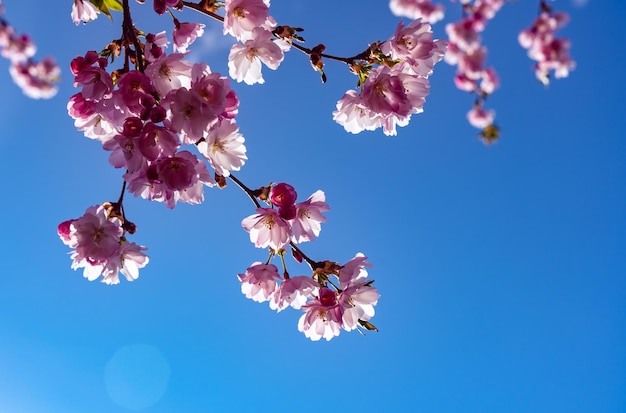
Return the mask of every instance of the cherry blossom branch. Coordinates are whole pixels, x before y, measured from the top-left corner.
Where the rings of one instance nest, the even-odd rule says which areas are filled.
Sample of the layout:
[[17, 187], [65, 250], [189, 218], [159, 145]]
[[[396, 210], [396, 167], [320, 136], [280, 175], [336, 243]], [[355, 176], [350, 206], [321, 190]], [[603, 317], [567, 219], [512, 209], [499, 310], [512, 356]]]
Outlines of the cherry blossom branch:
[[[291, 46], [309, 56], [316, 56], [345, 63], [349, 65], [357, 61], [365, 59], [368, 57], [370, 49], [368, 49], [351, 57], [342, 57], [318, 52], [320, 44], [314, 48], [308, 48], [292, 41]], [[206, 7], [202, 5], [207, 1], [203, 0], [200, 4], [187, 1], [180, 2], [186, 7], [189, 8], [223, 23], [225, 18], [212, 11], [216, 7]], [[271, 32], [278, 38], [292, 38], [294, 34], [293, 31], [302, 31], [302, 29], [294, 29], [290, 26], [279, 26]]]
[[141, 57], [141, 47], [138, 39], [135, 32], [135, 28], [131, 16], [129, 4], [129, 0], [123, 0], [123, 10], [122, 33], [122, 44], [125, 44], [125, 41], [130, 41], [133, 45], [135, 49], [135, 63], [139, 71], [143, 72], [144, 67], [143, 63], [143, 59]]

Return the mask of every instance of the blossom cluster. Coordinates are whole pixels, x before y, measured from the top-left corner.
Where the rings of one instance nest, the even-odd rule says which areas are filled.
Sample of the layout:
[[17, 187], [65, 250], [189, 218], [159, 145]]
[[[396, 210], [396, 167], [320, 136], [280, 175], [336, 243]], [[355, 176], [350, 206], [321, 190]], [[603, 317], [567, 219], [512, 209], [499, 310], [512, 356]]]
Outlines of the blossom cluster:
[[[92, 50], [70, 62], [75, 84], [81, 90], [70, 98], [67, 108], [77, 128], [90, 138], [101, 142], [104, 149], [110, 152], [109, 161], [112, 166], [124, 169], [124, 187], [136, 196], [163, 203], [172, 209], [179, 201], [198, 205], [204, 198], [203, 186], [213, 186], [217, 183], [207, 168], [207, 163], [212, 167], [216, 178], [227, 176], [234, 170], [238, 170], [247, 160], [244, 140], [235, 121], [238, 112], [239, 100], [226, 77], [214, 72], [204, 63], [191, 63], [185, 60], [186, 53], [165, 53], [169, 41], [164, 32], [145, 35], [143, 70], [124, 68], [109, 71], [109, 57]], [[99, 271], [107, 281], [108, 267], [102, 265], [100, 259], [88, 258], [73, 264], [74, 268], [84, 267], [89, 279], [94, 279], [93, 274]], [[178, 50], [194, 41], [189, 32], [175, 32]], [[182, 146], [195, 146], [195, 153]]]
[[[298, 330], [304, 333], [307, 338], [316, 341], [322, 338], [329, 340], [339, 335], [342, 329], [348, 331], [363, 328], [373, 330], [377, 329], [369, 321], [375, 314], [374, 308], [380, 296], [376, 288], [372, 286], [373, 281], [367, 279], [366, 267], [372, 266], [364, 260], [367, 258], [360, 253], [344, 265], [328, 261], [320, 263], [320, 267], [314, 269], [312, 276], [302, 275], [291, 277], [285, 272], [282, 277], [275, 265], [255, 262], [243, 273], [238, 275], [242, 292], [246, 297], [258, 302], [269, 302], [270, 308], [279, 312], [288, 307], [304, 311], [298, 322]], [[337, 287], [330, 277], [336, 278]]]
[[57, 92], [56, 84], [59, 80], [60, 70], [53, 58], [47, 57], [40, 61], [32, 59], [38, 48], [27, 34], [17, 34], [14, 29], [2, 16], [4, 9], [0, 0], [0, 55], [10, 60], [11, 64], [9, 70], [13, 80], [22, 90], [25, 95], [31, 98], [38, 99], [47, 99], [53, 97]]
[[[296, 203], [297, 193], [291, 184], [279, 183], [259, 190], [259, 197], [269, 204], [270, 208], [257, 208], [257, 213], [242, 220], [242, 227], [249, 232], [251, 241], [259, 248], [270, 248], [270, 259], [279, 255], [284, 268], [282, 277], [274, 264], [255, 262], [243, 273], [238, 275], [242, 292], [246, 297], [258, 302], [269, 301], [270, 308], [279, 312], [288, 307], [304, 310], [297, 328], [313, 341], [323, 338], [330, 340], [344, 330], [349, 331], [359, 328], [376, 329], [369, 321], [374, 315], [374, 308], [380, 295], [367, 278], [365, 267], [371, 266], [360, 253], [343, 266], [330, 261], [314, 262], [304, 255], [296, 244], [314, 240], [320, 233], [321, 223], [327, 221], [322, 213], [329, 210], [324, 193], [318, 190], [304, 202]], [[301, 275], [290, 277], [284, 259], [284, 250], [291, 244], [294, 259], [300, 263], [305, 258], [312, 269], [312, 276]], [[338, 285], [331, 279], [336, 278]]]
[[80, 92], [72, 96], [68, 105], [69, 114], [74, 118], [76, 127], [88, 137], [102, 142], [104, 150], [112, 151], [108, 161], [116, 168], [125, 168], [124, 180], [128, 183], [128, 190], [136, 196], [163, 202], [172, 209], [178, 201], [194, 204], [200, 203], [204, 200], [203, 186], [214, 186], [215, 182], [203, 161], [190, 151], [181, 149], [182, 144], [194, 145], [219, 176], [228, 176], [231, 170], [238, 170], [247, 161], [244, 139], [235, 123], [239, 102], [236, 94], [230, 87], [228, 79], [213, 71], [204, 63], [192, 64], [184, 59], [184, 54], [178, 53], [166, 54], [163, 49], [168, 43], [164, 33], [146, 36], [146, 48], [150, 53], [145, 71], [129, 70], [121, 74], [116, 72], [116, 84], [107, 69], [107, 60], [93, 51], [74, 59], [71, 66], [75, 86], [82, 88]]
[[483, 131], [482, 135], [484, 142], [489, 143], [492, 137], [489, 131], [494, 128], [495, 114], [494, 110], [485, 109], [483, 105], [485, 100], [499, 85], [499, 80], [494, 67], [485, 67], [487, 55], [487, 48], [481, 44], [481, 33], [503, 5], [505, 0], [476, 0], [472, 2], [465, 1], [463, 7], [463, 17], [458, 21], [447, 24], [445, 28], [449, 39], [448, 51], [445, 57], [445, 62], [458, 67], [454, 80], [458, 89], [476, 94], [476, 99], [472, 109], [467, 114], [468, 121], [473, 126]]
[[92, 282], [102, 276], [102, 282], [109, 284], [119, 284], [119, 272], [121, 272], [129, 282], [138, 278], [138, 270], [146, 265], [149, 260], [147, 256], [143, 251], [147, 248], [126, 240], [125, 234], [134, 232], [134, 225], [124, 219], [114, 204], [106, 203], [89, 207], [81, 217], [65, 221], [58, 225], [57, 233], [64, 244], [74, 249], [71, 253], [72, 265], [73, 269], [83, 268], [83, 276]]
[[[417, 19], [405, 26], [404, 22], [400, 22], [394, 34], [387, 41], [372, 46], [366, 59], [353, 64], [352, 69], [362, 80], [359, 91], [350, 90], [337, 102], [337, 110], [333, 112], [334, 120], [351, 133], [359, 133], [365, 130], [374, 130], [382, 127], [385, 134], [389, 136], [397, 135], [396, 126], [406, 126], [413, 114], [421, 113], [430, 88], [429, 77], [433, 71], [434, 65], [443, 58], [446, 48], [446, 42], [442, 40], [433, 40], [433, 33], [428, 22]], [[374, 67], [373, 62], [379, 63]]]
[[542, 2], [542, 11], [533, 23], [531, 27], [521, 31], [517, 39], [523, 48], [528, 49], [528, 56], [537, 62], [534, 67], [536, 76], [544, 85], [548, 85], [550, 81], [550, 72], [554, 71], [555, 78], [564, 78], [568, 76], [570, 71], [575, 68], [575, 63], [569, 54], [570, 42], [568, 39], [556, 37], [556, 31], [566, 25], [569, 20], [568, 14], [563, 12], [552, 12], [551, 8], [546, 4]]
[[258, 248], [270, 248], [275, 251], [279, 251], [285, 248], [292, 242], [296, 244], [311, 241], [317, 238], [321, 230], [321, 223], [327, 221], [323, 214], [330, 209], [325, 202], [325, 195], [320, 189], [303, 202], [295, 203], [297, 195], [296, 191], [290, 184], [280, 183], [271, 187], [269, 194], [271, 207], [257, 208], [257, 213], [246, 218], [242, 222], [243, 228], [249, 232], [251, 242]]
[[223, 34], [229, 34], [239, 41], [231, 47], [228, 59], [229, 75], [238, 82], [243, 82], [249, 85], [258, 83], [263, 84], [264, 80], [261, 72], [262, 63], [272, 70], [277, 70], [284, 57], [284, 53], [290, 49], [290, 44], [287, 40], [275, 38], [273, 30], [277, 25], [276, 21], [269, 14], [269, 0], [225, 0], [224, 6]]

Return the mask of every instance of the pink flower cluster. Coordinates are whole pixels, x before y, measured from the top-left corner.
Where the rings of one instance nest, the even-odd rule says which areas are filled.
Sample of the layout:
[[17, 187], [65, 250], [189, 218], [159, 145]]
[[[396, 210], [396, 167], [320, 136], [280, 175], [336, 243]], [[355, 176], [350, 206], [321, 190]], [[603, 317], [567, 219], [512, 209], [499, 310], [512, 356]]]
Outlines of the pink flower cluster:
[[81, 88], [80, 92], [71, 97], [67, 110], [77, 126], [87, 137], [101, 141], [105, 150], [111, 151], [110, 162], [114, 167], [127, 169], [124, 176], [129, 192], [147, 199], [164, 202], [167, 207], [173, 208], [178, 201], [196, 204], [204, 201], [203, 186], [214, 186], [215, 182], [206, 167], [206, 163], [188, 150], [181, 150], [181, 144], [194, 145], [218, 176], [228, 176], [231, 171], [240, 169], [247, 159], [244, 140], [235, 122], [239, 101], [227, 78], [215, 73], [204, 63], [193, 64], [185, 60], [182, 53], [166, 54], [164, 50], [168, 42], [163, 33], [146, 36], [146, 71], [129, 70], [118, 75], [116, 84], [107, 69], [107, 60], [93, 51], [74, 59], [71, 65], [75, 86]]
[[434, 65], [442, 59], [446, 49], [446, 43], [442, 40], [433, 40], [433, 34], [429, 23], [419, 19], [413, 21], [405, 27], [403, 21], [399, 24], [395, 33], [391, 38], [379, 45], [378, 50], [371, 50], [371, 60], [382, 63], [372, 68], [371, 62], [352, 65], [354, 70], [359, 76], [366, 77], [359, 90], [350, 90], [337, 102], [337, 110], [333, 112], [334, 120], [351, 133], [358, 133], [364, 130], [374, 130], [382, 127], [385, 135], [397, 135], [396, 126], [406, 126], [413, 114], [421, 113], [430, 87], [428, 77], [432, 74]]
[[121, 272], [129, 282], [138, 278], [138, 270], [148, 264], [149, 259], [143, 252], [146, 248], [126, 240], [125, 233], [133, 227], [121, 219], [115, 211], [112, 204], [91, 206], [86, 210], [85, 214], [79, 218], [66, 221], [58, 225], [58, 235], [64, 244], [74, 249], [71, 253], [73, 269], [83, 268], [83, 276], [92, 282], [102, 276], [102, 282], [109, 284], [119, 284], [119, 272]]
[[442, 4], [434, 4], [429, 0], [390, 0], [389, 7], [393, 14], [397, 16], [406, 17], [412, 19], [421, 19], [432, 24], [436, 23], [444, 18], [444, 8]]
[[288, 42], [279, 39], [275, 39], [272, 30], [277, 25], [275, 20], [269, 15], [269, 0], [226, 0], [223, 32], [235, 37], [240, 43], [233, 45], [228, 58], [229, 75], [238, 82], [244, 82], [249, 85], [265, 83], [261, 71], [262, 63], [274, 71], [278, 68], [284, 57], [284, 52], [289, 50], [290, 46]]
[[[60, 70], [53, 58], [47, 57], [38, 63], [33, 58], [36, 52], [36, 47], [28, 35], [24, 34], [19, 35], [15, 33], [14, 29], [0, 16], [0, 55], [11, 61], [9, 70], [13, 80], [22, 90], [26, 96], [36, 99], [47, 99], [53, 97], [57, 92], [56, 84], [59, 80]], [[0, 1], [0, 15], [5, 11]]]
[[246, 218], [242, 222], [243, 228], [249, 232], [251, 242], [258, 248], [270, 248], [276, 252], [283, 250], [292, 242], [296, 244], [311, 241], [317, 238], [321, 230], [321, 223], [327, 221], [323, 214], [330, 209], [325, 202], [325, 194], [320, 190], [316, 191], [305, 202], [295, 203], [298, 194], [290, 184], [280, 183], [271, 187], [269, 195], [271, 207], [267, 208], [257, 208], [257, 213]]
[[486, 109], [482, 106], [485, 100], [499, 85], [499, 79], [493, 67], [485, 68], [485, 64], [487, 56], [487, 48], [481, 44], [481, 38], [479, 34], [484, 30], [489, 20], [493, 18], [504, 3], [504, 0], [476, 0], [472, 2], [465, 1], [463, 6], [464, 14], [461, 20], [446, 25], [446, 32], [449, 37], [449, 46], [445, 58], [446, 62], [457, 66], [457, 72], [454, 79], [457, 88], [469, 92], [475, 93], [477, 98], [473, 108], [468, 112], [467, 117], [471, 125], [483, 130], [492, 126], [495, 119], [495, 111]]
[[[255, 262], [242, 274], [238, 275], [242, 292], [246, 297], [258, 302], [269, 301], [270, 308], [279, 312], [288, 307], [304, 311], [298, 322], [298, 330], [304, 333], [307, 338], [317, 341], [324, 337], [327, 341], [340, 334], [341, 330], [351, 331], [363, 327], [367, 329], [376, 329], [368, 322], [375, 314], [374, 308], [380, 296], [376, 288], [372, 286], [373, 281], [367, 279], [366, 267], [372, 267], [366, 261], [366, 257], [359, 253], [352, 259], [343, 265], [326, 261], [324, 265], [314, 270], [312, 276], [302, 276], [289, 277], [286, 272], [281, 278], [275, 265]], [[332, 282], [329, 277], [335, 278], [337, 283]]]
[[566, 25], [569, 20], [569, 16], [563, 12], [559, 12], [553, 13], [548, 5], [543, 4], [543, 10], [535, 20], [530, 28], [522, 30], [518, 37], [519, 42], [521, 46], [528, 50], [528, 56], [537, 62], [534, 68], [537, 79], [541, 81], [544, 85], [548, 85], [550, 81], [550, 72], [553, 71], [556, 78], [564, 78], [568, 76], [570, 71], [575, 68], [575, 63], [569, 55], [570, 43], [568, 39], [556, 37], [556, 31]]

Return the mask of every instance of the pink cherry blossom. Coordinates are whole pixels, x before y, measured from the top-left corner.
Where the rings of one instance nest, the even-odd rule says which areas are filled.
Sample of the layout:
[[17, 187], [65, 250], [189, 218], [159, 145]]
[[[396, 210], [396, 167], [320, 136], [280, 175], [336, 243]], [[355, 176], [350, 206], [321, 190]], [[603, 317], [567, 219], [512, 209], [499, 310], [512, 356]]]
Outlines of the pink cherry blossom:
[[357, 253], [352, 259], [342, 266], [340, 267], [339, 274], [340, 287], [342, 290], [359, 283], [365, 279], [368, 275], [366, 267], [373, 267], [370, 263], [366, 262], [367, 258], [361, 253]]
[[214, 186], [215, 183], [206, 169], [206, 164], [198, 159], [195, 155], [187, 151], [179, 151], [175, 156], [160, 158], [135, 173], [128, 172], [123, 177], [128, 183], [128, 190], [136, 196], [140, 196], [147, 199], [163, 202], [169, 208], [174, 208], [178, 201], [194, 204], [200, 204], [204, 199], [203, 186]]
[[185, 53], [187, 49], [196, 39], [204, 34], [204, 24], [183, 22], [176, 24], [173, 34], [174, 50], [179, 53]]
[[245, 230], [249, 232], [251, 242], [258, 248], [265, 248], [269, 247], [276, 251], [283, 249], [289, 244], [291, 233], [289, 224], [279, 215], [278, 211], [271, 208], [256, 208], [257, 213], [246, 218], [242, 221], [242, 225]]
[[116, 217], [109, 217], [108, 208], [102, 205], [97, 205], [87, 209], [84, 215], [77, 219], [66, 221], [58, 225], [58, 233], [62, 241], [70, 247], [76, 249], [71, 253], [72, 265], [73, 270], [83, 268], [83, 276], [91, 281], [103, 276], [102, 281], [107, 284], [119, 284], [118, 272], [122, 272], [128, 281], [132, 281], [138, 278], [138, 270], [148, 264], [148, 256], [143, 252], [146, 248], [131, 242], [126, 241], [120, 220]]
[[156, 60], [165, 54], [166, 47], [169, 43], [165, 30], [156, 34], [150, 33], [146, 35], [146, 40], [144, 48], [144, 55], [147, 61], [152, 62]]
[[249, 85], [257, 83], [263, 84], [264, 80], [261, 73], [261, 62], [274, 71], [278, 68], [284, 57], [282, 48], [272, 40], [273, 36], [271, 32], [262, 28], [255, 28], [251, 34], [251, 37], [242, 44], [236, 44], [231, 47], [228, 60], [229, 71], [229, 75], [238, 82], [244, 82]]
[[400, 22], [393, 36], [380, 46], [381, 50], [393, 59], [406, 61], [413, 72], [423, 77], [427, 77], [431, 75], [435, 64], [443, 59], [446, 49], [446, 42], [443, 40], [433, 40], [433, 33], [429, 24], [420, 20], [415, 20], [405, 27], [404, 22]]
[[200, 153], [208, 159], [211, 165], [220, 176], [229, 176], [231, 171], [238, 171], [245, 163], [247, 159], [246, 152], [246, 148], [244, 144], [245, 139], [239, 132], [239, 128], [233, 120], [226, 119], [210, 129], [205, 139], [198, 143], [197, 147]]
[[91, 262], [107, 261], [115, 252], [119, 245], [123, 231], [120, 220], [116, 218], [109, 219], [106, 209], [101, 205], [97, 205], [88, 208], [83, 216], [70, 223], [71, 227], [69, 238], [74, 240], [70, 243], [76, 245], [76, 259], [81, 260], [85, 259]]
[[444, 15], [444, 7], [440, 4], [433, 5], [430, 0], [391, 0], [389, 5], [390, 9], [395, 16], [407, 17], [411, 19], [422, 19], [432, 24], [443, 19]]
[[19, 36], [11, 36], [0, 52], [2, 56], [14, 62], [25, 62], [36, 54], [36, 46], [27, 34], [23, 34]]
[[238, 277], [241, 284], [241, 292], [248, 298], [258, 302], [264, 302], [271, 299], [277, 287], [277, 281], [281, 279], [276, 266], [272, 264], [264, 264], [260, 262], [255, 262], [248, 268], [244, 274], [238, 274]]
[[290, 306], [295, 309], [299, 309], [305, 304], [307, 300], [312, 299], [318, 294], [319, 284], [309, 276], [295, 276], [282, 281], [272, 296], [269, 304], [270, 308], [279, 312]]
[[487, 110], [480, 106], [476, 106], [467, 113], [467, 117], [470, 124], [476, 128], [483, 129], [493, 124], [495, 119], [495, 110]]
[[170, 8], [171, 7], [176, 6], [179, 2], [179, 0], [154, 0], [153, 4], [153, 8], [155, 12], [161, 15], [165, 13], [169, 5]]
[[117, 88], [114, 93], [121, 97], [126, 107], [130, 111], [136, 114], [140, 114], [145, 107], [143, 103], [145, 99], [152, 99], [151, 95], [154, 90], [150, 78], [145, 74], [136, 70], [131, 70], [121, 75], [117, 82]]
[[556, 37], [556, 31], [568, 23], [569, 17], [566, 13], [558, 12], [554, 13], [547, 11], [543, 11], [535, 20], [530, 28], [523, 30], [519, 35], [518, 39], [521, 45], [528, 50], [528, 56], [537, 62], [534, 68], [537, 79], [546, 85], [550, 83], [550, 72], [553, 71], [556, 78], [563, 78], [568, 76], [570, 71], [575, 68], [575, 63], [569, 54], [570, 44], [569, 40], [565, 39], [560, 39]]
[[104, 98], [109, 98], [113, 90], [113, 81], [109, 73], [99, 67], [87, 66], [80, 70], [76, 75], [74, 79], [74, 87], [80, 87], [82, 88], [81, 92], [86, 100], [98, 101]]
[[[119, 284], [119, 271], [123, 274], [127, 281], [131, 282], [137, 279], [139, 275], [139, 270], [147, 265], [149, 261], [148, 256], [143, 252], [147, 248], [131, 242], [125, 242], [120, 245], [116, 254], [109, 259], [103, 267], [101, 274], [103, 278], [102, 282], [109, 285]], [[99, 267], [94, 265], [94, 269]]]
[[315, 240], [321, 231], [321, 222], [327, 222], [326, 216], [325, 218], [322, 213], [331, 210], [325, 202], [325, 195], [323, 191], [319, 190], [314, 193], [304, 202], [296, 204], [296, 217], [290, 222], [292, 226], [292, 236], [291, 238], [294, 243], [300, 243]]
[[58, 89], [56, 84], [59, 80], [60, 74], [60, 69], [52, 58], [48, 57], [40, 62], [30, 60], [23, 62], [13, 62], [10, 67], [9, 70], [13, 80], [22, 90], [25, 95], [34, 99], [48, 99], [56, 95]]
[[98, 10], [93, 4], [88, 1], [79, 0], [75, 0], [72, 6], [71, 17], [73, 22], [78, 25], [82, 22], [86, 23], [93, 20], [97, 19]]
[[351, 331], [359, 326], [359, 320], [364, 321], [370, 320], [375, 314], [374, 306], [376, 305], [380, 296], [376, 288], [371, 286], [369, 282], [362, 281], [358, 283], [354, 283], [339, 294], [338, 300], [343, 310], [342, 320], [343, 322], [342, 327], [347, 331]]
[[354, 90], [348, 90], [342, 98], [336, 103], [337, 110], [333, 112], [333, 119], [339, 124], [343, 126], [346, 131], [354, 134], [358, 134], [364, 130], [374, 130], [381, 126], [381, 115], [375, 113], [366, 106], [364, 100], [360, 94]]
[[151, 80], [155, 90], [163, 97], [173, 90], [183, 88], [191, 88], [191, 63], [182, 60], [185, 55], [178, 53], [167, 55], [163, 55], [149, 64], [145, 69], [145, 73]]
[[250, 36], [253, 30], [258, 27], [263, 27], [270, 30], [276, 24], [269, 15], [269, 0], [225, 0], [224, 30], [224, 34], [228, 33], [240, 40], [246, 41]]
[[210, 106], [206, 105], [202, 98], [196, 93], [186, 88], [178, 88], [171, 91], [161, 103], [170, 110], [170, 117], [168, 126], [173, 130], [181, 133], [181, 139], [183, 143], [194, 144], [202, 138], [211, 125], [217, 121], [217, 116]]
[[338, 302], [336, 292], [327, 287], [323, 287], [319, 289], [318, 298], [310, 301], [301, 307], [305, 312], [299, 320], [298, 326], [298, 330], [304, 333], [306, 337], [313, 341], [317, 341], [323, 338], [329, 341], [334, 337], [339, 335], [343, 322], [343, 308]]
[[136, 143], [138, 149], [145, 158], [150, 161], [154, 161], [161, 157], [169, 157], [174, 155], [180, 144], [180, 143], [176, 134], [168, 128], [157, 125], [152, 122], [148, 122], [143, 128], [139, 137], [137, 138]]

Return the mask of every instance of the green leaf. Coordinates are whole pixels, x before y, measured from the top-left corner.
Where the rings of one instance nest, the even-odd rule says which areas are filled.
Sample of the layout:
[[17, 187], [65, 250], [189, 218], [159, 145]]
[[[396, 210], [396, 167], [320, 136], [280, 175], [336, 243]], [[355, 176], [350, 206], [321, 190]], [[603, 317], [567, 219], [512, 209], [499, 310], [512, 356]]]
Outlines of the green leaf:
[[89, 0], [99, 11], [106, 15], [111, 19], [113, 19], [111, 15], [110, 10], [117, 11], [123, 11], [123, 6], [119, 0]]

